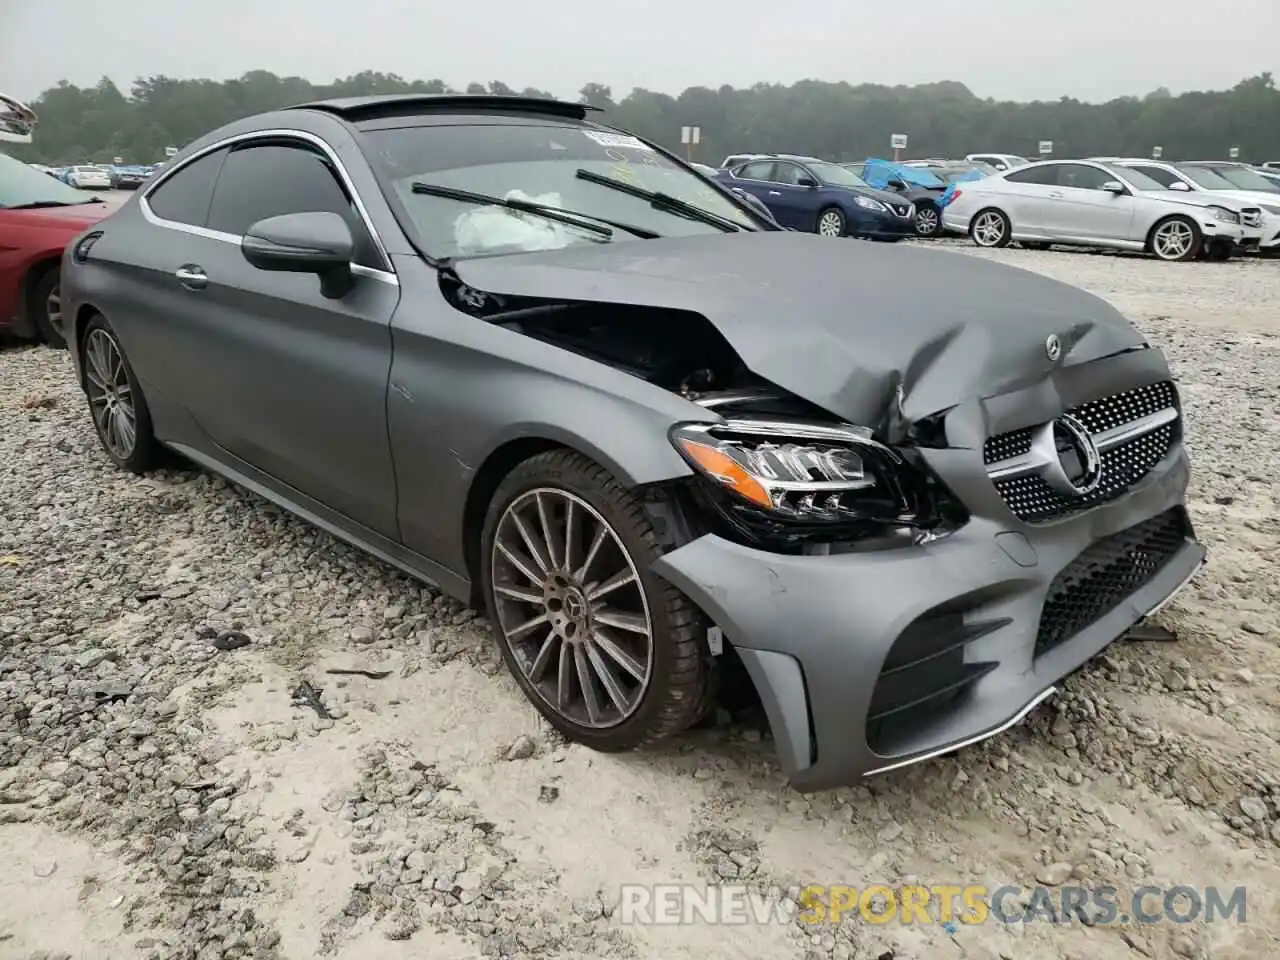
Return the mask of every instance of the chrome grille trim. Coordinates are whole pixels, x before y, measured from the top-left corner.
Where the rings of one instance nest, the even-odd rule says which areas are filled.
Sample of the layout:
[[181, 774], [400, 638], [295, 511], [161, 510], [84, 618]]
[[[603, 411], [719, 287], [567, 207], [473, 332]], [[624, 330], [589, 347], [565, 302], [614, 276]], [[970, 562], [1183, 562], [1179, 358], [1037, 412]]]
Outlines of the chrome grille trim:
[[1084, 403], [1063, 412], [1082, 427], [1097, 450], [1102, 472], [1096, 488], [1084, 493], [1067, 491], [1056, 474], [1061, 472], [1052, 422], [994, 435], [984, 443], [984, 463], [988, 475], [1008, 508], [1027, 523], [1047, 522], [1121, 497], [1162, 460], [1181, 437], [1181, 412], [1173, 381], [1163, 381]]

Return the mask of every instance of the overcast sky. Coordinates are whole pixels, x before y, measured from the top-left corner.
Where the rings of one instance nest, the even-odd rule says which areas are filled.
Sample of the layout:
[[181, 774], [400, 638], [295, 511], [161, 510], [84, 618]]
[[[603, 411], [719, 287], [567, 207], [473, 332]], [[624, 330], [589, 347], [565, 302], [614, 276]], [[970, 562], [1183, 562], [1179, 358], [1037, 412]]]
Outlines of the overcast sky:
[[28, 99], [62, 79], [85, 86], [108, 74], [126, 92], [140, 74], [225, 79], [258, 68], [323, 82], [369, 68], [424, 79], [439, 77], [454, 86], [500, 80], [514, 87], [535, 86], [572, 100], [587, 80], [611, 85], [617, 98], [636, 86], [674, 94], [691, 85], [748, 86], [759, 81], [790, 83], [800, 79], [908, 84], [949, 79], [966, 83], [978, 96], [1024, 100], [1070, 96], [1093, 102], [1167, 86], [1171, 91], [1222, 88], [1265, 70], [1280, 70], [1280, 0], [1161, 0], [1157, 2], [1014, 0], [812, 0], [798, 4], [773, 0], [543, 0], [482, 0], [424, 3], [396, 0], [0, 0], [0, 92]]

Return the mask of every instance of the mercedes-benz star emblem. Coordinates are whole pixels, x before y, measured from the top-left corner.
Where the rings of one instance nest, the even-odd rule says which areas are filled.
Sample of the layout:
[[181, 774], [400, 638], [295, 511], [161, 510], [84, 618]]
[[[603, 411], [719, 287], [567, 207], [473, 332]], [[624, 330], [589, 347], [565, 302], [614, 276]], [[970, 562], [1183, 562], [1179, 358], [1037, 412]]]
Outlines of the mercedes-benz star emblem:
[[1080, 421], [1069, 415], [1063, 415], [1045, 427], [1044, 440], [1053, 442], [1053, 457], [1046, 457], [1043, 479], [1060, 494], [1078, 497], [1086, 496], [1096, 490], [1102, 480], [1103, 468], [1100, 453], [1091, 435]]
[[1045, 342], [1045, 351], [1047, 356], [1050, 361], [1056, 362], [1060, 357], [1062, 348], [1060, 338], [1056, 335], [1050, 335]]

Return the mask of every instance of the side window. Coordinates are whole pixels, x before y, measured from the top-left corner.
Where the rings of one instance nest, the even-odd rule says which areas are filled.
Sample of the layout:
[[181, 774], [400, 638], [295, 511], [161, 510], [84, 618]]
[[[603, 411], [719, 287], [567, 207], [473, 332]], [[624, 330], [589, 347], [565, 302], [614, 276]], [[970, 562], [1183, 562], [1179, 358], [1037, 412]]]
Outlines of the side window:
[[774, 164], [773, 160], [749, 162], [739, 169], [736, 175], [740, 178], [763, 181], [771, 181]]
[[227, 153], [225, 148], [206, 155], [184, 166], [162, 182], [145, 198], [155, 215], [163, 219], [196, 226], [205, 226], [216, 179]]
[[1060, 164], [1059, 173], [1059, 186], [1079, 189], [1100, 190], [1103, 184], [1114, 179], [1104, 171], [1094, 167], [1081, 164]]
[[796, 164], [792, 163], [779, 163], [772, 179], [777, 183], [789, 185], [798, 185], [800, 179], [809, 176], [803, 168]]
[[355, 263], [385, 270], [362, 220], [324, 155], [306, 144], [261, 143], [233, 149], [226, 158], [214, 190], [207, 225], [211, 229], [241, 237], [254, 222], [271, 217], [304, 212], [331, 212], [342, 216], [350, 226], [355, 240]]
[[1167, 188], [1176, 182], [1181, 182], [1179, 178], [1173, 173], [1162, 168], [1136, 165], [1130, 165], [1130, 167], [1140, 173], [1142, 173], [1155, 180], [1163, 186]]
[[1059, 185], [1059, 164], [1048, 165], [1027, 167], [1005, 175], [1004, 179], [1010, 182], [1041, 185]]

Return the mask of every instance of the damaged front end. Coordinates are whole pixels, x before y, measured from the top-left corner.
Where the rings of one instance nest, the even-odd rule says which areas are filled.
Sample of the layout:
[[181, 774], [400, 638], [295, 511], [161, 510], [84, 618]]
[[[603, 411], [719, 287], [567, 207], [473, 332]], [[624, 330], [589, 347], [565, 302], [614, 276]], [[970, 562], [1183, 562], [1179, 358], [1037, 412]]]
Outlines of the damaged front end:
[[916, 447], [941, 441], [939, 417], [911, 423], [901, 416], [894, 393], [884, 403], [898, 415], [882, 417], [878, 428], [852, 424], [753, 373], [721, 333], [705, 317], [689, 311], [586, 301], [560, 301], [476, 291], [451, 274], [441, 280], [445, 295], [455, 307], [495, 325], [556, 346], [671, 391], [701, 407], [707, 416], [673, 423], [667, 437], [694, 473], [674, 486], [690, 533], [715, 533], [742, 544], [780, 553], [809, 554], [926, 542], [964, 522], [965, 510], [921, 461]]

